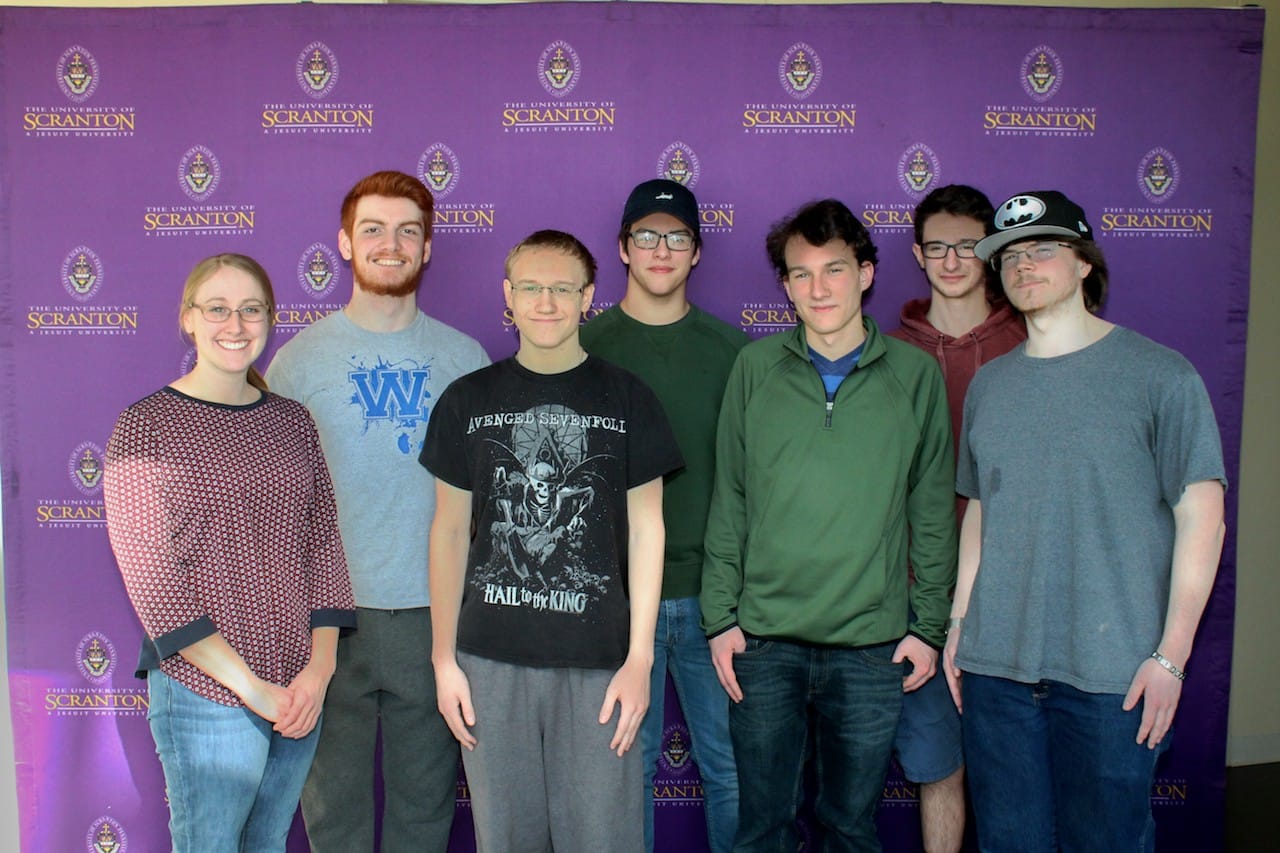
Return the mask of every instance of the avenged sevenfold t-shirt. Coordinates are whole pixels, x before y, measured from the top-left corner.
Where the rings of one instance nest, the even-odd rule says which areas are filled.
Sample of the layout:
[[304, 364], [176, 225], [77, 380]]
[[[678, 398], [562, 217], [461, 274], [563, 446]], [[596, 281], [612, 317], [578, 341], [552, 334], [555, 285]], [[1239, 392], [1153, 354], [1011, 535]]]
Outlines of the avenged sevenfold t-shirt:
[[457, 379], [441, 396], [429, 424], [420, 462], [439, 479], [471, 493], [475, 535], [469, 553], [456, 643], [460, 651], [522, 665], [615, 668], [626, 658], [629, 627], [627, 591], [627, 491], [681, 467], [683, 461], [659, 401], [635, 375], [592, 356], [581, 365], [563, 373], [546, 375], [528, 371], [511, 358]]

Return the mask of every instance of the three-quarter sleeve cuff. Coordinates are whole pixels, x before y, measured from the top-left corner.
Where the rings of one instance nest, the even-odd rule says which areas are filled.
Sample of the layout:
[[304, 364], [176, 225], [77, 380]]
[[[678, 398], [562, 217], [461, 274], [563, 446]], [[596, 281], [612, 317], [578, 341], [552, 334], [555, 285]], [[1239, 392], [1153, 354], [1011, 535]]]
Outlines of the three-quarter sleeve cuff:
[[210, 616], [204, 615], [190, 623], [153, 639], [153, 643], [158, 654], [158, 658], [162, 660], [176, 654], [182, 649], [194, 644], [218, 632], [217, 627]]
[[140, 678], [146, 678], [147, 672], [159, 668], [161, 661], [178, 653], [182, 649], [217, 633], [217, 627], [211, 618], [205, 615], [188, 624], [155, 638], [144, 637], [140, 651], [135, 675]]
[[326, 627], [338, 627], [344, 635], [356, 629], [357, 624], [356, 611], [352, 609], [330, 608], [320, 608], [311, 611], [310, 622], [310, 629]]

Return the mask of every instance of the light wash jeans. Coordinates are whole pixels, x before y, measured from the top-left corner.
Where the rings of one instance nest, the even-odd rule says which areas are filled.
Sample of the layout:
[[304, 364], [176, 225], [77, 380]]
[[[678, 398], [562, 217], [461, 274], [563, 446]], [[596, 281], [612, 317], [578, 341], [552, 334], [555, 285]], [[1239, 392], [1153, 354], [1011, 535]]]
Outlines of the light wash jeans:
[[163, 768], [170, 808], [170, 829], [173, 853], [282, 853], [316, 747], [320, 724], [305, 738], [288, 739], [272, 731], [273, 724], [244, 707], [225, 706], [203, 698], [156, 669], [147, 675], [150, 700], [148, 719]]
[[699, 769], [704, 795], [704, 810], [711, 853], [728, 853], [732, 848], [738, 817], [738, 780], [728, 725], [729, 700], [715, 673], [707, 640], [700, 627], [700, 611], [698, 597], [661, 600], [656, 632], [649, 707], [640, 734], [645, 773], [646, 807], [645, 839], [647, 852], [654, 851], [654, 803], [653, 792], [657, 761], [663, 746], [666, 673], [670, 671], [685, 722], [690, 732], [692, 757]]

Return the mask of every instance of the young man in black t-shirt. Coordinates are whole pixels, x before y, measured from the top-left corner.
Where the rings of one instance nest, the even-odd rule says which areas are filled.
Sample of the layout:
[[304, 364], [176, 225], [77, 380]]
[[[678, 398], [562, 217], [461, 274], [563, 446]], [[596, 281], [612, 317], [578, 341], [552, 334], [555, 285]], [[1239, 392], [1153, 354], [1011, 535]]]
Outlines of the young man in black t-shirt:
[[517, 355], [457, 380], [442, 395], [432, 416], [420, 461], [437, 477], [437, 505], [431, 536], [434, 663], [440, 711], [463, 747], [479, 849], [506, 851], [546, 849], [640, 851], [643, 845], [642, 772], [638, 753], [630, 750], [646, 710], [663, 559], [662, 476], [683, 463], [658, 399], [632, 374], [586, 354], [578, 343], [578, 324], [594, 293], [595, 261], [579, 240], [561, 231], [537, 231], [508, 255], [503, 293], [521, 336]]

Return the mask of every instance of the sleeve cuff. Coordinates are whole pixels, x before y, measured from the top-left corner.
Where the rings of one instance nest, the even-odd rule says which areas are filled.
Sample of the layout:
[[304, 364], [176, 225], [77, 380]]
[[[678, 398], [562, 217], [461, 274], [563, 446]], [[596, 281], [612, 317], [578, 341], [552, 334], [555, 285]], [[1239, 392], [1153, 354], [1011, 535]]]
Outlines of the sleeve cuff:
[[311, 611], [310, 620], [310, 628], [336, 627], [341, 629], [340, 634], [344, 635], [356, 630], [357, 624], [356, 611], [352, 609], [332, 608], [319, 608]]

